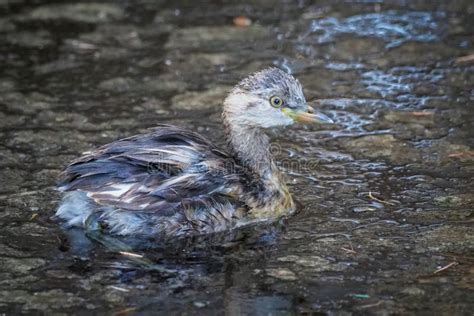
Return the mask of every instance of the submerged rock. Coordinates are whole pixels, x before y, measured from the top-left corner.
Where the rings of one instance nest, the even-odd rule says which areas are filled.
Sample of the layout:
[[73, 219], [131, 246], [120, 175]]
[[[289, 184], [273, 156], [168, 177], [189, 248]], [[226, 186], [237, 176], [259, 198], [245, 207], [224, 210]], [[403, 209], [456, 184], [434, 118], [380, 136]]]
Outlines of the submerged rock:
[[180, 80], [180, 76], [177, 76], [165, 74], [164, 75], [153, 77], [148, 77], [144, 78], [141, 84], [142, 89], [143, 89], [148, 93], [154, 93], [158, 92], [169, 93], [183, 92], [188, 88], [189, 84], [182, 80]]
[[42, 30], [39, 31], [27, 31], [12, 33], [7, 34], [6, 39], [8, 42], [12, 44], [30, 48], [40, 48], [54, 44], [49, 32]]
[[187, 57], [186, 60], [190, 65], [199, 65], [204, 69], [210, 66], [218, 66], [225, 65], [236, 61], [236, 57], [232, 55], [223, 53], [218, 53], [210, 54], [201, 53], [199, 54], [194, 54]]
[[66, 19], [78, 22], [93, 23], [100, 23], [114, 20], [118, 20], [124, 17], [124, 10], [117, 5], [104, 3], [74, 3], [72, 4], [51, 4], [43, 5], [31, 11], [28, 16], [31, 19], [47, 20]]
[[74, 306], [78, 306], [84, 302], [84, 299], [72, 293], [68, 293], [58, 289], [54, 289], [52, 290], [40, 291], [38, 292], [17, 290], [9, 291], [0, 291], [0, 303], [12, 304], [10, 303], [22, 304], [22, 311], [36, 311], [40, 310], [44, 311], [48, 310], [49, 311], [56, 310], [61, 311], [66, 308], [69, 308]]
[[27, 273], [32, 270], [43, 266], [46, 262], [45, 260], [38, 258], [9, 258], [3, 257], [5, 258], [0, 258], [0, 261], [2, 268], [15, 274], [23, 274]]
[[172, 98], [172, 107], [175, 109], [185, 110], [198, 109], [206, 109], [220, 106], [223, 102], [225, 97], [228, 93], [231, 88], [230, 86], [217, 86], [203, 92], [187, 92], [183, 94], [176, 96]]
[[0, 93], [8, 92], [11, 91], [15, 90], [16, 86], [16, 82], [13, 80], [9, 78], [0, 78]]
[[104, 90], [116, 92], [127, 92], [131, 90], [136, 89], [138, 85], [137, 82], [130, 78], [122, 77], [115, 77], [117, 78], [108, 79], [103, 81], [99, 83], [99, 88]]
[[465, 194], [461, 195], [454, 195], [442, 196], [438, 196], [434, 198], [434, 202], [438, 205], [445, 207], [452, 208], [468, 207], [473, 205], [474, 203], [474, 196], [470, 194]]
[[380, 159], [387, 159], [395, 163], [404, 163], [418, 161], [422, 158], [420, 154], [412, 145], [397, 139], [392, 134], [383, 134], [379, 135], [371, 135], [350, 139], [345, 142], [340, 143], [345, 149], [355, 156], [363, 158]]
[[129, 77], [118, 77], [105, 80], [99, 83], [99, 89], [121, 93], [125, 93], [133, 91], [137, 92], [141, 91], [148, 95], [154, 93], [160, 92], [165, 93], [173, 93], [185, 91], [188, 86], [186, 82], [177, 80], [177, 78], [169, 75], [162, 75], [164, 76], [146, 77], [140, 81]]
[[5, 18], [0, 18], [0, 33], [3, 32], [10, 32], [15, 30], [16, 26], [7, 19]]
[[288, 255], [290, 256], [281, 257], [276, 260], [283, 262], [291, 262], [301, 266], [305, 268], [310, 268], [310, 270], [315, 272], [330, 271], [343, 271], [346, 267], [330, 261], [324, 258], [317, 256], [304, 256]]
[[471, 253], [474, 249], [474, 234], [473, 229], [467, 226], [445, 225], [440, 227], [432, 229], [419, 235], [416, 239], [414, 245], [416, 245], [415, 252], [423, 254], [427, 251], [442, 253]]
[[267, 269], [266, 271], [267, 275], [268, 275], [274, 278], [281, 279], [279, 280], [292, 281], [297, 280], [297, 277], [295, 273], [288, 269], [283, 269]]
[[219, 27], [215, 26], [209, 27], [203, 27], [205, 26], [178, 29], [171, 33], [168, 41], [164, 48], [171, 49], [186, 47], [191, 48], [198, 48], [204, 45], [211, 47], [217, 47], [222, 46], [223, 43], [228, 42], [231, 44], [235, 44], [235, 42], [250, 42], [265, 38], [270, 35], [269, 30], [260, 26], [254, 25], [246, 28], [242, 28], [231, 26], [223, 26]]

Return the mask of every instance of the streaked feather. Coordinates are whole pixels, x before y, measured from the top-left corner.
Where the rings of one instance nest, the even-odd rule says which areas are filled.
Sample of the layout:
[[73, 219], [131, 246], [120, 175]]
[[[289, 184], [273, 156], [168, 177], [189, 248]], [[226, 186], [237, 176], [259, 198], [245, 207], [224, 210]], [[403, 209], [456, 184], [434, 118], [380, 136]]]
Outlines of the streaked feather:
[[56, 214], [66, 220], [69, 225], [102, 228], [112, 233], [124, 235], [132, 234], [174, 236], [203, 234], [240, 226], [253, 220], [272, 219], [291, 213], [294, 209], [293, 202], [269, 151], [270, 143], [263, 129], [291, 124], [295, 121], [282, 111], [269, 105], [267, 100], [276, 95], [285, 98], [284, 107], [306, 111], [307, 107], [300, 83], [290, 75], [276, 68], [269, 68], [249, 76], [236, 85], [225, 100], [223, 114], [226, 136], [232, 155], [218, 148], [196, 133], [172, 126], [160, 126], [146, 134], [130, 137], [108, 144], [73, 161], [60, 176], [59, 189], [66, 192], [62, 203]]
[[[162, 126], [152, 130], [150, 133], [123, 139], [104, 146], [74, 161], [60, 174], [59, 189], [66, 192], [80, 191], [85, 193], [97, 210], [101, 211], [101, 206], [109, 206], [113, 208], [101, 212], [100, 219], [104, 221], [111, 232], [125, 234], [143, 232], [145, 227], [156, 226], [151, 231], [161, 230], [165, 233], [176, 230], [183, 231], [197, 225], [203, 230], [210, 230], [197, 223], [207, 220], [215, 229], [231, 220], [242, 203], [235, 198], [242, 185], [242, 180], [239, 172], [240, 168], [229, 154], [225, 153], [197, 134], [180, 128], [169, 126]], [[74, 209], [74, 221], [69, 220], [71, 225], [78, 225], [85, 221], [78, 220], [78, 211]], [[68, 215], [64, 207], [56, 214], [64, 219]]]

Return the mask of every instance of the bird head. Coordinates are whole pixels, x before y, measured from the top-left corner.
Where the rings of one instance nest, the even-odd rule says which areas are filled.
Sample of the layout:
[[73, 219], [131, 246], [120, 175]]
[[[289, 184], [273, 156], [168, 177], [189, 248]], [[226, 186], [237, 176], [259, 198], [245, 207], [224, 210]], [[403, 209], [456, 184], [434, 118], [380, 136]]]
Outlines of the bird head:
[[225, 101], [224, 114], [228, 119], [241, 126], [267, 128], [290, 125], [294, 123], [334, 123], [331, 119], [322, 113], [314, 111], [306, 102], [301, 85], [298, 80], [291, 75], [277, 68], [269, 68], [255, 73], [244, 79], [231, 91]]

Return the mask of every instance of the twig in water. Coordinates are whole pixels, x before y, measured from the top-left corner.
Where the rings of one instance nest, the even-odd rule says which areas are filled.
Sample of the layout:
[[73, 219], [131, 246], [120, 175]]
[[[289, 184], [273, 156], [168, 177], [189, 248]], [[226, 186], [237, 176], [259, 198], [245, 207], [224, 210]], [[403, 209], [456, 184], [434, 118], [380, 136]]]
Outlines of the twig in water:
[[474, 54], [469, 54], [471, 55], [468, 55], [456, 58], [455, 61], [457, 63], [461, 63], [474, 61]]
[[345, 247], [340, 248], [348, 253], [355, 254], [357, 254], [357, 253], [354, 249], [352, 243], [350, 243], [350, 249]]
[[389, 205], [393, 206], [396, 204], [394, 203], [385, 201], [380, 199], [373, 196], [371, 190], [368, 194], [368, 197], [371, 199], [380, 203]]
[[474, 151], [465, 151], [463, 152], [455, 152], [448, 154], [448, 157], [451, 158], [474, 158]]
[[119, 251], [120, 254], [126, 256], [136, 258], [143, 258], [143, 255], [138, 254], [124, 251]]
[[411, 112], [411, 116], [412, 115], [416, 117], [422, 117], [433, 116], [434, 114], [433, 112], [417, 111], [413, 111], [415, 112]]
[[381, 301], [376, 302], [376, 303], [364, 305], [356, 307], [358, 309], [366, 309], [379, 306], [380, 305], [384, 303], [385, 302], [381, 300]]
[[126, 308], [116, 312], [116, 313], [112, 314], [115, 316], [124, 315], [129, 313], [134, 312], [137, 310], [137, 307], [128, 307], [130, 308]]
[[458, 264], [459, 263], [455, 261], [453, 262], [452, 262], [445, 266], [440, 268], [433, 272], [433, 274], [436, 274], [441, 272], [449, 268]]
[[109, 287], [109, 288], [123, 292], [129, 292], [129, 290], [124, 288], [119, 287], [111, 285], [107, 287]]

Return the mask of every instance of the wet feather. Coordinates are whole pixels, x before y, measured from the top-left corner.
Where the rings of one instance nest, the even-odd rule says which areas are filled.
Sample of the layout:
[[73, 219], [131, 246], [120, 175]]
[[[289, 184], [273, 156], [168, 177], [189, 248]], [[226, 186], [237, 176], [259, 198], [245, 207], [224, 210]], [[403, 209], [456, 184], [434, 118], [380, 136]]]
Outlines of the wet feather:
[[292, 120], [268, 105], [268, 96], [274, 93], [287, 97], [291, 104], [304, 103], [301, 86], [293, 77], [276, 68], [270, 68], [244, 79], [234, 88], [224, 102], [224, 118], [229, 151], [222, 150], [198, 134], [175, 126], [161, 125], [144, 134], [130, 137], [110, 143], [75, 160], [60, 174], [58, 187], [65, 195], [56, 215], [66, 221], [67, 226], [98, 227], [113, 234], [125, 235], [182, 236], [205, 234], [240, 226], [250, 221], [275, 218], [294, 211], [293, 202], [274, 162], [269, 151], [269, 139], [262, 130], [273, 125], [282, 126], [290, 124]]

